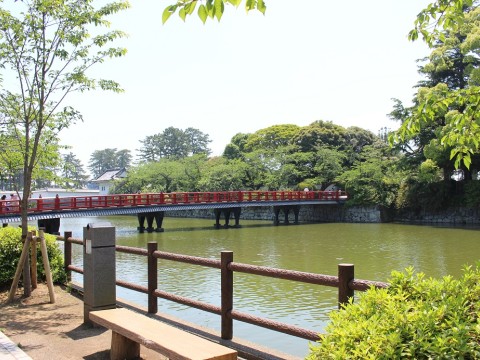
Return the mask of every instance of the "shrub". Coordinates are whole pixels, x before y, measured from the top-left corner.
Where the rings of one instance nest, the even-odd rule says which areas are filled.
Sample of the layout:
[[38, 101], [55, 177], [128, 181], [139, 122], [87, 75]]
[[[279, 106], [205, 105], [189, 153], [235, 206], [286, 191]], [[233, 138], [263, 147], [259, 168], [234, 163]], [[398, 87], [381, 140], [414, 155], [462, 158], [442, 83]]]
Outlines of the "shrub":
[[479, 207], [480, 205], [480, 181], [476, 180], [468, 181], [465, 185], [465, 201], [467, 206], [472, 207]]
[[[13, 227], [0, 228], [0, 286], [10, 284], [14, 277], [18, 262], [20, 258], [22, 250], [21, 237], [21, 229]], [[52, 276], [54, 282], [65, 282], [66, 276], [63, 266], [63, 255], [56, 241], [55, 235], [45, 234], [45, 238]], [[37, 244], [37, 267], [39, 280], [46, 280], [45, 276], [40, 244]]]
[[432, 359], [480, 359], [480, 323], [479, 318], [480, 302], [480, 270], [478, 264], [475, 268], [465, 267], [462, 277], [458, 281], [448, 276], [441, 279], [425, 278], [423, 273], [415, 273], [411, 267], [402, 273], [394, 271], [390, 280], [391, 286], [387, 289], [371, 289], [360, 295], [358, 301], [347, 305], [342, 309], [330, 314], [331, 321], [326, 328], [326, 334], [322, 335], [318, 345], [312, 345], [307, 359]]
[[453, 204], [455, 197], [455, 185], [453, 181], [425, 182], [419, 181], [418, 177], [411, 176], [403, 180], [400, 186], [396, 200], [396, 205], [397, 209], [406, 209], [421, 210], [436, 211], [444, 209]]

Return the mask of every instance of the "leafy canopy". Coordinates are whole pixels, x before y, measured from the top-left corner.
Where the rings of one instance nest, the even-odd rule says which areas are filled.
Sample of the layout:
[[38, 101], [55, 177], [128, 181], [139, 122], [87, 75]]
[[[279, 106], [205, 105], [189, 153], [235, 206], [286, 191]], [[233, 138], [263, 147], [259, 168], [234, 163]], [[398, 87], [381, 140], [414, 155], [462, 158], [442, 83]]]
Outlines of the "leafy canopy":
[[106, 17], [128, 8], [128, 2], [124, 1], [105, 3], [97, 8], [92, 0], [4, 0], [0, 0], [0, 136], [3, 144], [9, 145], [2, 153], [3, 162], [0, 166], [8, 166], [10, 171], [20, 171], [23, 177], [23, 194], [21, 203], [22, 215], [22, 226], [26, 235], [28, 199], [35, 170], [41, 168], [54, 167], [48, 161], [58, 155], [58, 135], [61, 130], [82, 119], [81, 114], [71, 107], [64, 105], [64, 101], [71, 92], [81, 92], [97, 88], [118, 92], [122, 90], [115, 81], [104, 79], [94, 79], [89, 76], [89, 70], [109, 58], [120, 57], [126, 54], [126, 49], [109, 45], [116, 40], [127, 35], [123, 32], [109, 29], [110, 23]]
[[[455, 167], [459, 168], [463, 163], [468, 169], [472, 161], [471, 156], [480, 150], [480, 87], [477, 78], [478, 71], [473, 71], [469, 82], [463, 87], [446, 86], [448, 84], [439, 84], [435, 87], [425, 92], [412, 113], [407, 116], [399, 130], [389, 138], [392, 144], [404, 141], [421, 133], [424, 128], [431, 126], [440, 118], [444, 119], [444, 125], [438, 135], [441, 145], [450, 151], [450, 159], [455, 160]], [[480, 17], [479, 2], [475, 0], [437, 0], [430, 4], [417, 15], [414, 28], [409, 34], [409, 39], [414, 41], [421, 37], [432, 50], [437, 50], [456, 38], [462, 38], [462, 46], [458, 46], [463, 56], [479, 59], [480, 49]]]
[[[162, 15], [162, 23], [166, 23], [170, 16], [178, 11], [179, 17], [185, 22], [186, 17], [192, 14], [196, 11], [203, 24], [209, 19], [217, 19], [219, 22], [225, 10], [225, 5], [238, 7], [242, 2], [242, 0], [207, 0], [203, 3], [198, 0], [178, 0], [176, 4], [170, 5], [166, 7]], [[248, 13], [251, 10], [257, 10], [264, 14], [266, 10], [266, 5], [264, 0], [245, 0], [245, 8]]]

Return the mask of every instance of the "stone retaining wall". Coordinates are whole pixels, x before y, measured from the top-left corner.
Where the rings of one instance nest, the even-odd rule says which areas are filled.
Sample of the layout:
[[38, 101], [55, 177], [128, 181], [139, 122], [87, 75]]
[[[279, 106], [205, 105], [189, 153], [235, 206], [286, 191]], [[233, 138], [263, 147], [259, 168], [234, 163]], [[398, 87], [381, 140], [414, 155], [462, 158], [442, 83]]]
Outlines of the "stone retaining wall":
[[[366, 207], [360, 208], [346, 208], [342, 205], [305, 205], [300, 207], [298, 219], [300, 223], [325, 222], [367, 222], [372, 223], [377, 222], [381, 222], [381, 212], [376, 208], [370, 208]], [[242, 209], [240, 219], [240, 225], [242, 220], [268, 220], [273, 222], [275, 217], [273, 207], [248, 207]], [[198, 218], [215, 219], [214, 213], [212, 209], [197, 209], [199, 210], [179, 211], [168, 212], [164, 215], [172, 217], [191, 217]], [[293, 223], [295, 219], [293, 211], [290, 211], [288, 218], [290, 223]], [[280, 223], [284, 223], [285, 217], [282, 210], [279, 215], [279, 219]], [[223, 213], [219, 222], [223, 225]], [[231, 225], [233, 220], [233, 214], [230, 219]]]
[[396, 214], [394, 221], [405, 223], [436, 224], [469, 225], [480, 225], [480, 209], [464, 208], [452, 208], [443, 211], [431, 212], [421, 211], [413, 212], [415, 211], [405, 212]]
[[[299, 223], [332, 222], [359, 223], [373, 223], [392, 222], [426, 224], [480, 225], [480, 209], [456, 208], [438, 212], [411, 212], [394, 213], [378, 206], [350, 207], [346, 207], [342, 205], [305, 205], [300, 206], [299, 219]], [[250, 207], [246, 208], [242, 208], [240, 219], [240, 225], [242, 220], [268, 220], [273, 222], [274, 218], [274, 214], [273, 207]], [[214, 213], [212, 209], [168, 212], [164, 215], [174, 217], [189, 217], [198, 218], [215, 219]], [[289, 222], [293, 223], [295, 219], [293, 211], [289, 212]], [[284, 215], [281, 211], [279, 217], [280, 224], [284, 223]], [[230, 224], [234, 224], [233, 214], [230, 219]], [[223, 213], [219, 223], [224, 224]]]

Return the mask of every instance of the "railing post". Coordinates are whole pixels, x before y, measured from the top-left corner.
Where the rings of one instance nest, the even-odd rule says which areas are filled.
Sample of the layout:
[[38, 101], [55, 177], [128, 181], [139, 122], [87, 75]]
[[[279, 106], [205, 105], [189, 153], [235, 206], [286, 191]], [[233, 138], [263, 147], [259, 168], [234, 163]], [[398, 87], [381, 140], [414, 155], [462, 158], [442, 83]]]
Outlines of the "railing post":
[[157, 269], [158, 267], [157, 258], [154, 257], [153, 254], [158, 248], [157, 242], [148, 242], [147, 246], [148, 254], [148, 313], [152, 313], [154, 314], [158, 312], [158, 302], [156, 296], [154, 296], [154, 292], [158, 286], [158, 276]]
[[350, 298], [353, 298], [354, 294], [354, 290], [349, 287], [349, 282], [354, 279], [354, 264], [338, 264], [338, 278], [339, 282], [338, 291], [338, 304], [339, 308], [347, 304]]
[[71, 265], [72, 261], [72, 243], [67, 240], [72, 237], [72, 232], [70, 231], [65, 231], [64, 234], [64, 267], [66, 274], [67, 278], [67, 282], [71, 282], [71, 270], [69, 270], [69, 266]]
[[225, 340], [231, 340], [233, 337], [233, 321], [231, 316], [231, 312], [233, 308], [233, 271], [229, 270], [228, 266], [233, 260], [233, 251], [222, 251], [221, 254], [221, 338]]

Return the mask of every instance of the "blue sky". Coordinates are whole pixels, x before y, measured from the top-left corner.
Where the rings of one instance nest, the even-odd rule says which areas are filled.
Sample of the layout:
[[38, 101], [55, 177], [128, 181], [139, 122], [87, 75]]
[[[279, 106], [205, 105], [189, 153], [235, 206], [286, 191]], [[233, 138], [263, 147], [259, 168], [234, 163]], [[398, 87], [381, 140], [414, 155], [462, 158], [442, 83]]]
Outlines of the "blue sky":
[[394, 129], [399, 125], [388, 119], [387, 115], [392, 109], [392, 97], [409, 103], [414, 93], [413, 87], [419, 79], [416, 60], [430, 54], [427, 48], [421, 41], [409, 42], [407, 36], [417, 13], [430, 2], [423, 0], [346, 0], [342, 1], [306, 0], [299, 2], [282, 0], [268, 1], [266, 15], [254, 12], [246, 14], [243, 7], [227, 7], [221, 22], [208, 20], [205, 26], [195, 14], [184, 23], [176, 14], [165, 25], [161, 25], [161, 15], [169, 0], [131, 0], [132, 8], [111, 18], [112, 27], [126, 32], [130, 35], [120, 43], [128, 49], [126, 57], [108, 61], [94, 69], [93, 76], [117, 80], [126, 91], [122, 95], [97, 91], [69, 97], [68, 102], [83, 113], [84, 121], [61, 133], [62, 144], [68, 144], [86, 168], [92, 152], [106, 148], [129, 149], [134, 154], [146, 136], [158, 133], [171, 126], [183, 129], [194, 127], [210, 135], [212, 155], [220, 155], [233, 136], [239, 132], [250, 133], [276, 124], [294, 124], [305, 126], [316, 120], [327, 120], [343, 126], [360, 126], [376, 133], [382, 126]]

